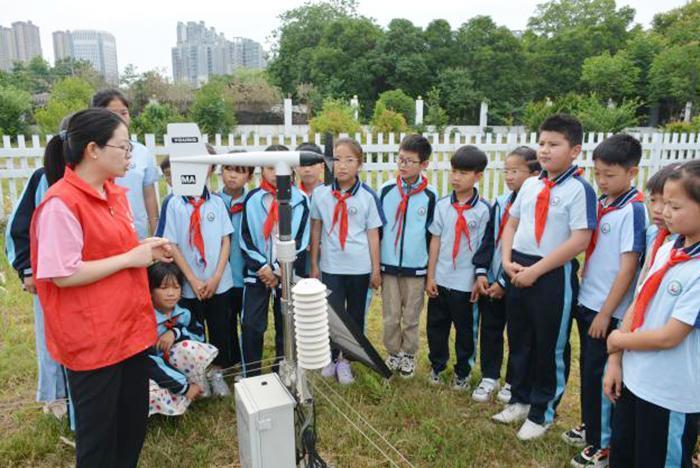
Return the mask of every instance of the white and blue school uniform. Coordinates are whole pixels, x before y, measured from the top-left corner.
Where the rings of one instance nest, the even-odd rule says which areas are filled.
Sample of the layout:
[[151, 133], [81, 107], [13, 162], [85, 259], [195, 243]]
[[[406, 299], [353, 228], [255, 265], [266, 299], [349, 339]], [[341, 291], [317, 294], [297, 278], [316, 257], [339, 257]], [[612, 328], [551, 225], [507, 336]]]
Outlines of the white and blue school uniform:
[[697, 438], [700, 404], [700, 242], [683, 249], [684, 238], [679, 238], [663, 245], [659, 251], [646, 279], [666, 264], [673, 248], [685, 251], [692, 259], [675, 265], [666, 272], [656, 293], [648, 305], [643, 324], [638, 328], [640, 332], [660, 329], [673, 319], [693, 328], [683, 341], [673, 348], [644, 351], [625, 350], [623, 354], [623, 393], [616, 406], [613, 418], [613, 428], [611, 461], [615, 461], [619, 466], [638, 466], [643, 463], [653, 466], [692, 466], [690, 462]]
[[[358, 178], [347, 191], [341, 189], [336, 180], [330, 185], [318, 186], [313, 193], [311, 219], [320, 220], [322, 225], [321, 232], [320, 249], [322, 253], [319, 264], [323, 281], [330, 291], [329, 304], [338, 314], [346, 314], [357, 324], [360, 330], [364, 331], [365, 318], [369, 287], [369, 282], [372, 266], [367, 232], [372, 229], [379, 229], [387, 223], [379, 198], [372, 189]], [[340, 220], [333, 226], [334, 211], [338, 202], [332, 192], [338, 191], [344, 195], [351, 194], [345, 201], [347, 208], [348, 229], [344, 249], [340, 241]], [[334, 348], [332, 353], [334, 360], [338, 355], [338, 351]]]
[[[569, 262], [542, 275], [531, 287], [520, 288], [508, 283], [506, 301], [511, 370], [511, 403], [530, 404], [528, 419], [537, 424], [549, 424], [553, 421], [556, 408], [564, 392], [570, 361], [569, 335], [572, 312], [577, 303], [578, 287], [578, 261], [574, 258]], [[551, 181], [555, 184], [551, 189], [547, 216], [541, 242], [537, 243], [536, 234], [535, 209], [538, 196], [545, 186], [543, 179], [548, 176], [545, 170], [538, 178], [529, 178], [523, 184], [510, 210], [510, 216], [519, 220], [513, 242], [512, 261], [527, 267], [533, 265], [569, 239], [574, 230], [595, 230], [597, 198], [590, 184], [580, 174], [577, 166], [572, 166]]]
[[[241, 319], [241, 337], [242, 363], [247, 376], [260, 374], [260, 363], [263, 353], [264, 334], [267, 328], [269, 306], [271, 290], [257, 278], [257, 272], [267, 264], [279, 277], [280, 269], [277, 257], [274, 237], [278, 234], [276, 225], [267, 240], [264, 235], [263, 228], [275, 195], [256, 187], [248, 193], [244, 200], [244, 209], [241, 215], [239, 244], [245, 265], [243, 277], [244, 286], [243, 299], [243, 313]], [[310, 235], [309, 220], [310, 207], [308, 197], [295, 186], [292, 186], [290, 203], [292, 208], [292, 237], [295, 241], [297, 257], [295, 269], [303, 268]], [[284, 341], [283, 320], [279, 301], [280, 289], [276, 288], [273, 306], [273, 314], [275, 325], [275, 347], [276, 357], [281, 358], [284, 352]]]
[[[27, 182], [17, 204], [9, 217], [5, 234], [5, 252], [9, 262], [17, 272], [21, 282], [25, 277], [33, 275], [30, 263], [30, 224], [35, 209], [42, 201], [49, 186], [43, 167], [36, 170]], [[38, 378], [36, 396], [36, 400], [42, 402], [50, 402], [66, 398], [67, 393], [65, 376], [62, 366], [55, 361], [48, 352], [45, 339], [43, 311], [37, 294], [32, 294], [33, 301], [35, 332], [35, 343], [38, 366]]]
[[[200, 224], [204, 247], [204, 259], [200, 254], [196, 247], [190, 243], [190, 218], [194, 208], [189, 202], [190, 197], [174, 196], [168, 200], [162, 220], [164, 227], [163, 236], [176, 244], [186, 262], [192, 270], [193, 274], [204, 282], [214, 276], [221, 252], [222, 239], [234, 233], [228, 211], [222, 198], [216, 194], [212, 194], [205, 188], [203, 195], [205, 201], [200, 207]], [[191, 312], [197, 321], [206, 325], [208, 340], [220, 351], [213, 363], [223, 367], [230, 367], [239, 361], [239, 350], [232, 347], [231, 336], [233, 332], [231, 325], [231, 290], [234, 285], [228, 261], [214, 296], [205, 301], [199, 301], [188, 281], [183, 286], [180, 304]]]
[[[626, 253], [637, 253], [640, 259], [644, 256], [647, 219], [647, 211], [643, 202], [635, 199], [639, 193], [634, 187], [611, 202], [605, 195], [598, 200], [601, 208], [615, 208], [598, 220], [595, 248], [587, 259], [578, 299], [579, 305], [576, 316], [580, 339], [581, 411], [586, 430], [586, 443], [600, 449], [610, 447], [612, 404], [603, 393], [602, 380], [608, 356], [606, 338], [600, 339], [591, 338], [588, 334], [588, 330], [602, 307], [619, 272], [622, 255]], [[632, 302], [636, 281], [636, 276], [613, 313], [608, 331], [615, 329]]]
[[114, 180], [116, 184], [128, 189], [127, 196], [132, 213], [135, 227], [139, 240], [148, 237], [149, 225], [148, 215], [146, 209], [144, 197], [144, 188], [154, 185], [159, 180], [159, 170], [156, 164], [155, 156], [143, 145], [137, 142], [132, 142], [133, 146], [129, 167], [125, 175]]
[[[158, 337], [171, 330], [175, 336], [174, 344], [182, 341], [189, 340], [200, 342], [204, 342], [204, 330], [201, 324], [194, 319], [188, 310], [177, 305], [169, 316], [155, 309]], [[148, 355], [148, 377], [161, 387], [168, 389], [172, 394], [184, 395], [190, 387], [187, 376], [168, 362], [162, 351], [151, 348]]]
[[462, 234], [458, 254], [453, 260], [453, 247], [455, 243], [455, 228], [459, 214], [453, 206], [457, 201], [455, 193], [440, 199], [436, 205], [433, 222], [429, 228], [431, 235], [440, 237], [440, 247], [436, 264], [435, 281], [438, 286], [438, 296], [428, 300], [427, 333], [429, 349], [429, 358], [434, 373], [440, 373], [445, 369], [449, 358], [449, 334], [453, 324], [455, 328], [455, 351], [457, 359], [455, 367], [455, 375], [461, 379], [468, 377], [474, 364], [476, 344], [478, 337], [478, 306], [469, 301], [475, 277], [475, 267], [473, 263], [473, 256], [480, 246], [485, 234], [490, 215], [490, 205], [480, 197], [475, 186], [472, 197], [464, 203], [472, 207], [462, 213], [469, 231], [469, 240]]
[[[379, 195], [383, 212], [388, 213], [391, 218], [383, 229], [382, 234], [380, 255], [381, 261], [380, 267], [383, 274], [406, 276], [423, 276], [427, 275], [428, 253], [428, 248], [430, 236], [429, 228], [432, 223], [434, 211], [438, 198], [436, 189], [430, 185], [426, 186], [424, 190], [409, 197], [407, 203], [406, 211], [402, 221], [402, 226], [398, 226], [394, 216], [402, 200], [402, 196], [397, 187], [397, 180], [393, 179], [383, 184], [379, 191]], [[421, 181], [420, 177], [411, 185], [402, 180], [402, 190], [406, 195], [420, 185]], [[400, 228], [400, 235], [397, 241], [397, 233]]]
[[229, 212], [234, 231], [231, 237], [231, 249], [229, 259], [233, 283], [233, 287], [241, 289], [244, 287], [244, 277], [245, 263], [241, 247], [241, 232], [242, 210], [235, 213], [230, 212], [233, 208], [239, 205], [242, 209], [247, 192], [244, 187], [241, 195], [234, 199], [223, 191], [218, 192], [224, 202], [226, 207]]
[[[478, 302], [480, 323], [480, 357], [482, 377], [499, 381], [504, 353], [504, 333], [506, 322], [505, 298], [498, 299], [482, 298]], [[503, 228], [501, 222], [504, 214], [509, 208], [517, 196], [517, 192], [509, 192], [497, 197], [491, 208], [490, 217], [482, 243], [474, 255], [473, 261], [476, 276], [486, 276], [489, 284], [496, 282], [505, 289], [506, 285], [505, 275], [502, 263], [501, 238], [500, 234]], [[510, 366], [507, 365], [505, 381], [510, 383]]]

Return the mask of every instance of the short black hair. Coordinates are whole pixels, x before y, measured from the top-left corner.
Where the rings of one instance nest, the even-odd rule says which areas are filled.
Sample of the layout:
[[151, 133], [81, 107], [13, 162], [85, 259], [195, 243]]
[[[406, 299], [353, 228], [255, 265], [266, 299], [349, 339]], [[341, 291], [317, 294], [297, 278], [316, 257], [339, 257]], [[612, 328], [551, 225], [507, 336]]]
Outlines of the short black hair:
[[171, 165], [170, 163], [169, 156], [166, 156], [161, 162], [159, 166], [162, 171], [165, 171], [166, 169], [170, 169]]
[[665, 182], [668, 180], [669, 176], [680, 168], [681, 163], [672, 163], [661, 168], [648, 179], [646, 186], [646, 190], [652, 195], [662, 195]]
[[488, 164], [488, 159], [485, 153], [475, 146], [471, 145], [467, 145], [459, 148], [451, 158], [450, 162], [453, 169], [466, 171], [483, 172]]
[[182, 287], [184, 283], [184, 275], [178, 266], [174, 263], [157, 262], [148, 267], [147, 272], [149, 287], [149, 291], [160, 287], [165, 279], [171, 276], [174, 277], [178, 284]]
[[572, 147], [574, 146], [581, 145], [583, 141], [583, 128], [581, 123], [576, 117], [566, 114], [555, 114], [546, 118], [539, 128], [539, 132], [550, 131], [563, 134]]
[[119, 99], [128, 109], [130, 106], [130, 102], [126, 97], [120, 90], [113, 88], [109, 89], [104, 89], [99, 91], [93, 96], [92, 101], [92, 107], [107, 107], [112, 100]]
[[526, 146], [519, 146], [512, 150], [508, 155], [509, 156], [514, 155], [520, 157], [526, 164], [530, 173], [541, 172], [541, 166], [537, 158], [537, 153], [533, 148]]
[[412, 134], [405, 137], [400, 143], [399, 150], [413, 152], [417, 153], [421, 162], [427, 161], [432, 153], [432, 147], [428, 139], [421, 135], [417, 134]]
[[321, 154], [323, 154], [323, 150], [317, 145], [315, 143], [309, 142], [303, 142], [297, 146], [295, 150], [296, 151], [310, 151], [315, 152]]
[[287, 146], [280, 144], [273, 144], [269, 146], [263, 150], [267, 152], [270, 151], [289, 151], [289, 149]]
[[592, 157], [594, 161], [599, 160], [608, 165], [614, 165], [621, 166], [626, 169], [638, 166], [642, 156], [642, 148], [641, 143], [637, 139], [630, 135], [621, 133], [608, 137], [594, 149]]
[[[230, 168], [235, 171], [241, 173], [246, 171], [250, 177], [254, 174], [255, 167], [251, 166], [240, 166], [233, 164], [222, 164], [221, 167], [222, 172], [226, 168]], [[228, 154], [233, 154], [246, 153], [246, 150], [238, 149], [228, 151]]]
[[683, 164], [670, 173], [667, 180], [680, 181], [686, 193], [696, 204], [700, 204], [700, 160], [692, 160]]

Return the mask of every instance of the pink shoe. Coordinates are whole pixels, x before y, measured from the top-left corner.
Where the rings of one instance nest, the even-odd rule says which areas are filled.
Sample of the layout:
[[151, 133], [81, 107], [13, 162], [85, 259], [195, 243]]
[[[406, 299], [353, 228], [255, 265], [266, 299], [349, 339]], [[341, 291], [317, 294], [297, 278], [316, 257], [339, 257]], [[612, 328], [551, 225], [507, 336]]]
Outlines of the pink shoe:
[[351, 367], [350, 362], [344, 359], [338, 359], [336, 370], [337, 377], [340, 384], [345, 385], [353, 384], [354, 380]]
[[337, 368], [336, 362], [332, 361], [330, 363], [321, 370], [321, 375], [325, 378], [331, 378], [336, 376], [336, 366]]

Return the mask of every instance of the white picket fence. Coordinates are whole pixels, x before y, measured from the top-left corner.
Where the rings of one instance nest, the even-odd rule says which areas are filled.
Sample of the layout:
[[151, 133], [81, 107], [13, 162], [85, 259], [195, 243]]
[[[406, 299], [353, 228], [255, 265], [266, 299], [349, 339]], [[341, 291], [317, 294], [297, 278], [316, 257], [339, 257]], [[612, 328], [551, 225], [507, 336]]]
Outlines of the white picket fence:
[[[492, 200], [504, 190], [504, 184], [502, 170], [504, 157], [516, 146], [525, 145], [536, 148], [536, 134], [513, 133], [505, 134], [482, 133], [458, 134], [426, 134], [433, 146], [433, 153], [427, 175], [430, 181], [443, 195], [448, 193], [448, 179], [446, 175], [450, 168], [449, 160], [453, 152], [462, 145], [476, 145], [489, 155], [489, 165], [480, 184], [480, 191], [485, 198]], [[43, 144], [47, 140], [33, 134], [29, 143], [23, 135], [13, 139], [4, 135], [0, 152], [0, 220], [7, 217], [22, 192], [24, 185], [34, 170], [42, 165]], [[700, 158], [700, 134], [647, 133], [635, 135], [643, 144], [643, 157], [636, 186], [643, 187], [648, 177], [660, 167], [675, 161], [683, 161]], [[362, 171], [362, 179], [375, 189], [389, 179], [395, 177], [398, 144], [404, 135], [388, 134], [373, 135], [369, 133], [353, 135], [361, 144], [365, 152], [365, 161]], [[220, 153], [236, 150], [258, 151], [272, 144], [282, 144], [292, 148], [307, 140], [309, 136], [285, 135], [223, 136], [216, 134], [211, 142]], [[578, 161], [592, 182], [592, 151], [607, 135], [600, 133], [589, 133], [584, 138], [583, 151]], [[156, 136], [149, 134], [141, 141], [154, 152], [159, 160], [167, 154], [167, 148], [156, 142]], [[314, 140], [321, 147], [322, 136], [316, 133]]]

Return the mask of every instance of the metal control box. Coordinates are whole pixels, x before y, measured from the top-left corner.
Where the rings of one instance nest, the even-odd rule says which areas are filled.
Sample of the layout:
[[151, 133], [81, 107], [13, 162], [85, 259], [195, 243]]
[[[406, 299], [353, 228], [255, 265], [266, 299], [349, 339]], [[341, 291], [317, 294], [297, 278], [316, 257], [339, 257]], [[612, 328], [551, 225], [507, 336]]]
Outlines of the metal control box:
[[276, 373], [271, 373], [240, 380], [235, 386], [235, 394], [240, 464], [245, 468], [296, 468], [294, 414], [295, 401]]

